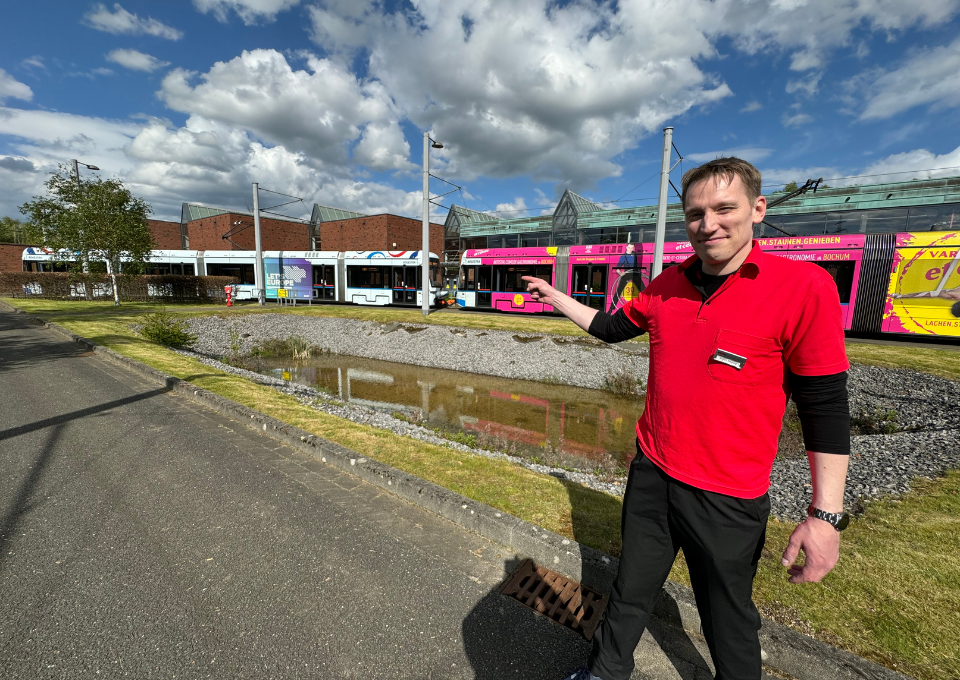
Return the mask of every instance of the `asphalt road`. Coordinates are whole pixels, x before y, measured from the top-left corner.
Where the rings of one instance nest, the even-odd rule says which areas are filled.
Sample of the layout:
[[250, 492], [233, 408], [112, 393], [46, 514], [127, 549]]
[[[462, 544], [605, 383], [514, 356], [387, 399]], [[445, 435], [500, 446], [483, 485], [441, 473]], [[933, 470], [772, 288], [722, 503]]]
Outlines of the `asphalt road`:
[[492, 543], [224, 417], [171, 394], [13, 314], [0, 311], [0, 678], [504, 678], [555, 679], [584, 660], [589, 647], [580, 637], [494, 592], [516, 558]]

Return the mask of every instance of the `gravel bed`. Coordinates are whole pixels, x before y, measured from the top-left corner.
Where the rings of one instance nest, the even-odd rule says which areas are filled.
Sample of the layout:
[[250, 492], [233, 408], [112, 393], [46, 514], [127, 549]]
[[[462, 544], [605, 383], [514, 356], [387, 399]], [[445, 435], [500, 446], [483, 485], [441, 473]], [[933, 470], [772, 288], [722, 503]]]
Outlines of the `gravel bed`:
[[[190, 320], [191, 331], [199, 337], [193, 348], [205, 362], [288, 393], [322, 411], [435, 444], [519, 463], [530, 469], [574, 481], [608, 493], [622, 495], [624, 478], [610, 483], [591, 474], [555, 469], [498, 452], [477, 450], [439, 437], [431, 430], [396, 419], [391, 414], [340, 401], [308, 387], [221, 364], [215, 359], [230, 351], [231, 335], [250, 334], [239, 340], [241, 351], [248, 351], [256, 340], [298, 335], [333, 353], [527, 380], [539, 375], [541, 380], [596, 389], [602, 387], [608, 375], [624, 367], [644, 385], [647, 374], [647, 346], [608, 346], [597, 341], [551, 336], [406, 324], [383, 324], [347, 319], [265, 314], [229, 319], [202, 317]], [[853, 365], [849, 373], [851, 414], [856, 417], [895, 411], [898, 433], [854, 436], [844, 506], [858, 513], [870, 498], [903, 494], [915, 477], [935, 478], [950, 468], [960, 468], [960, 383], [913, 371]], [[780, 458], [774, 462], [770, 490], [772, 514], [782, 520], [802, 520], [811, 497], [810, 474], [806, 458]]]

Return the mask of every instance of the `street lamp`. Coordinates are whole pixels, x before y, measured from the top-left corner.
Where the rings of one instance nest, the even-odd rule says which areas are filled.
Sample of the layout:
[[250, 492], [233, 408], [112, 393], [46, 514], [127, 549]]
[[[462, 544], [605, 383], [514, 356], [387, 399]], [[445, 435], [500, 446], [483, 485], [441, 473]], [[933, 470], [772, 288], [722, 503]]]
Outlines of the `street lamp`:
[[423, 206], [422, 229], [422, 315], [428, 317], [430, 304], [429, 295], [430, 242], [429, 175], [429, 148], [443, 149], [443, 145], [429, 137], [429, 132], [424, 132], [423, 137]]
[[77, 159], [72, 159], [73, 169], [78, 186], [78, 189], [82, 189], [81, 181], [79, 173], [79, 165], [83, 165], [89, 170], [98, 171], [101, 169], [94, 165], [84, 163], [80, 163]]

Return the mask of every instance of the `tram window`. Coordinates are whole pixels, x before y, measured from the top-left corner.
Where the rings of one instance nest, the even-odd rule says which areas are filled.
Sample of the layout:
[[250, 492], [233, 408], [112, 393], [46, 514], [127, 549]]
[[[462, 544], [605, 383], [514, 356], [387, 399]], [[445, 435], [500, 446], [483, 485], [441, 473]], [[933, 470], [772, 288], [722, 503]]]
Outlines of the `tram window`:
[[948, 205], [925, 206], [910, 207], [906, 231], [910, 232], [921, 231], [951, 231], [960, 227], [960, 204], [946, 204]]
[[865, 211], [866, 221], [866, 234], [905, 232], [907, 229], [908, 208], [886, 208], [888, 209], [873, 210]]
[[186, 275], [193, 276], [195, 272], [194, 271], [194, 266], [191, 262], [187, 264], [183, 264], [183, 274]]
[[535, 267], [533, 276], [542, 279], [548, 283], [552, 282], [552, 265], [539, 265]]
[[[207, 263], [206, 267], [208, 276], [230, 276], [238, 279], [241, 284], [253, 285], [255, 282], [254, 264], [228, 263]], [[191, 271], [192, 274], [192, 265], [190, 265]]]
[[476, 267], [462, 267], [459, 288], [463, 290], [467, 290], [471, 291], [476, 290]]
[[535, 271], [534, 266], [499, 266], [494, 268], [495, 287], [494, 290], [502, 292], [526, 292], [526, 283], [522, 280], [521, 276], [533, 276]]
[[848, 304], [850, 300], [850, 296], [854, 275], [855, 263], [851, 261], [843, 262], [837, 262], [821, 261], [815, 263], [830, 274], [837, 286], [841, 304]]
[[357, 288], [377, 288], [382, 289], [387, 287], [384, 275], [384, 268], [380, 267], [367, 267], [347, 266], [348, 282], [348, 287]]

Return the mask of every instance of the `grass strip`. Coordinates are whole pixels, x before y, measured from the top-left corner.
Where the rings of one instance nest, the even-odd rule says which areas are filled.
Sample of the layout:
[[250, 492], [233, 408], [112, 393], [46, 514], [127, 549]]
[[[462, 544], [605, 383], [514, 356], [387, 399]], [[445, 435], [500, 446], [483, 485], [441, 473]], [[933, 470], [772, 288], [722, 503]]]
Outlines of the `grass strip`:
[[[918, 480], [911, 492], [897, 500], [874, 501], [843, 535], [840, 564], [821, 584], [789, 585], [779, 559], [794, 524], [771, 520], [756, 582], [755, 599], [763, 615], [922, 680], [946, 680], [960, 677], [960, 587], [960, 472], [952, 471], [940, 480]], [[610, 554], [619, 555], [620, 499], [530, 471], [518, 465], [427, 444], [321, 413], [300, 404], [295, 398], [214, 369], [141, 339], [129, 328], [139, 314], [157, 310], [153, 305], [125, 305], [119, 309], [95, 303], [7, 300], [26, 311], [61, 324], [76, 333], [158, 369], [403, 470]], [[224, 308], [181, 307], [170, 310], [181, 314], [223, 313]], [[682, 557], [670, 575], [675, 581], [690, 584]], [[882, 345], [883, 356], [876, 359], [894, 362], [903, 357]], [[942, 353], [941, 368], [950, 362], [950, 350], [923, 350]], [[408, 310], [375, 310], [381, 312], [412, 313]], [[413, 319], [392, 319], [412, 324]]]

